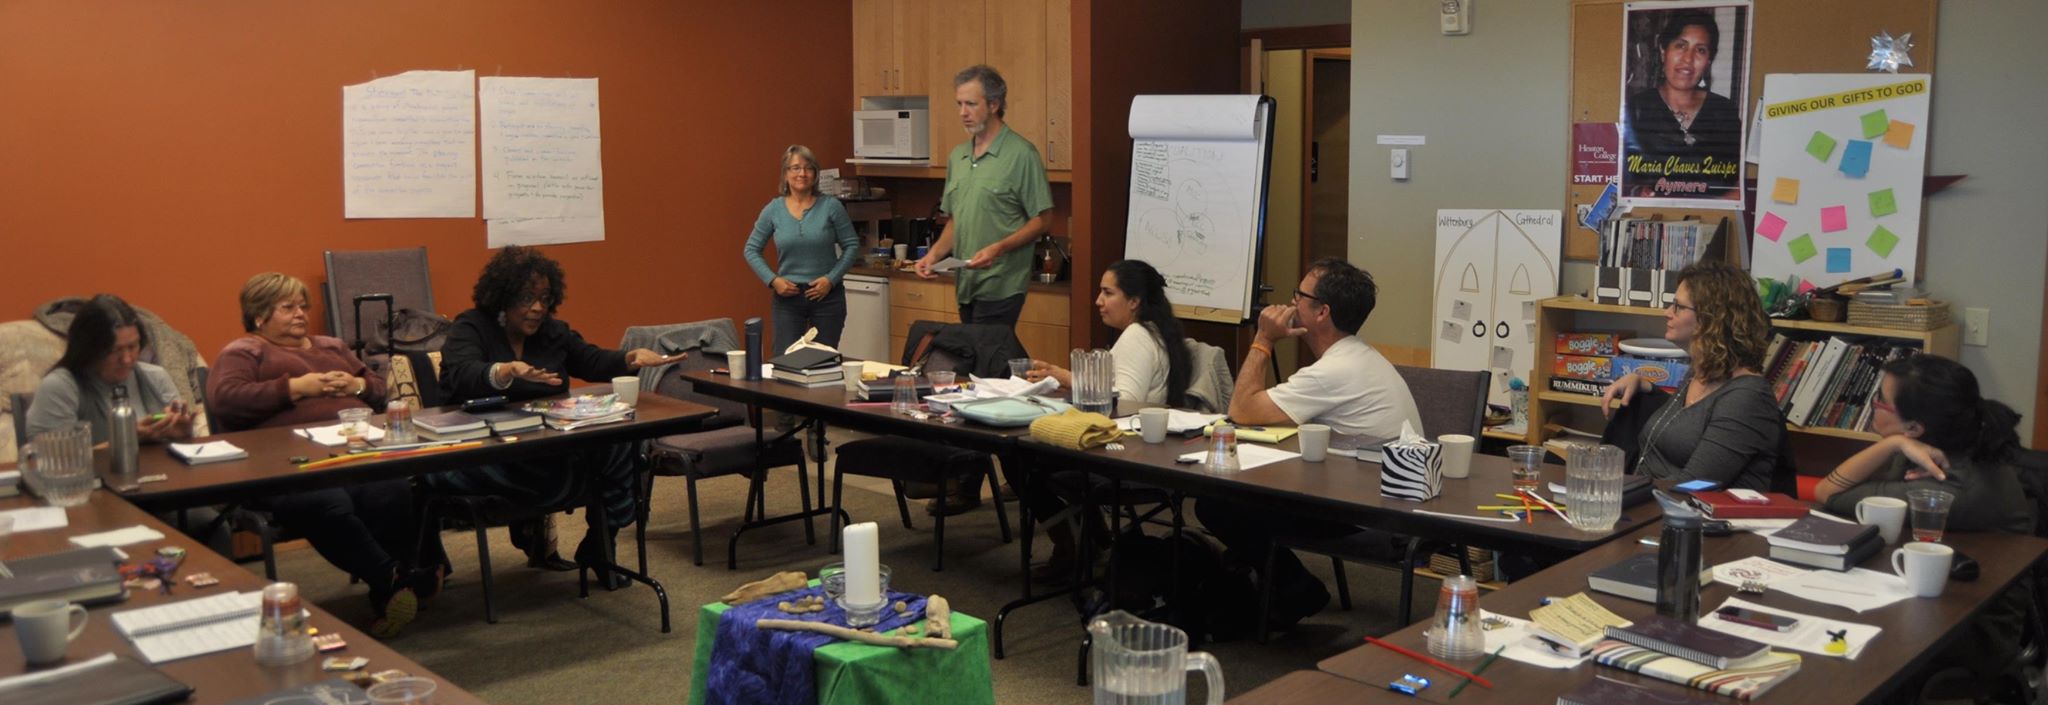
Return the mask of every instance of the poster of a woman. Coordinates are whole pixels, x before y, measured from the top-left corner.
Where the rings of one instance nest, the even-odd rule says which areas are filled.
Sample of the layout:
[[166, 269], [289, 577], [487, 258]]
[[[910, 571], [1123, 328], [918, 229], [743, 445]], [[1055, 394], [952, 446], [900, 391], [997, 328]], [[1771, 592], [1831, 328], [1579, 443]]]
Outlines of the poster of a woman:
[[1744, 138], [1751, 12], [1749, 0], [1703, 0], [1695, 2], [1636, 2], [1626, 5], [1623, 68], [1621, 191], [1628, 205], [1740, 210], [1743, 206]]

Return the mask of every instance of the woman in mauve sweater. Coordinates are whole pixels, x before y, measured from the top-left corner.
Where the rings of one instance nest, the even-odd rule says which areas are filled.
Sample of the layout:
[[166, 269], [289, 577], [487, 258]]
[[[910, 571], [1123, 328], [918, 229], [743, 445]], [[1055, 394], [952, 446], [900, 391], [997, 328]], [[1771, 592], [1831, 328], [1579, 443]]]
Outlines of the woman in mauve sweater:
[[[333, 423], [343, 408], [377, 408], [384, 400], [387, 385], [336, 338], [309, 335], [307, 287], [299, 279], [270, 271], [250, 278], [239, 296], [244, 327], [251, 334], [229, 343], [220, 353], [209, 376], [207, 393], [212, 413], [223, 430]], [[369, 631], [379, 638], [393, 636], [414, 617], [419, 600], [439, 592], [443, 568], [436, 539], [422, 552], [409, 482], [392, 479], [275, 497], [255, 505], [270, 511], [282, 527], [307, 539], [326, 560], [366, 583], [375, 616]]]

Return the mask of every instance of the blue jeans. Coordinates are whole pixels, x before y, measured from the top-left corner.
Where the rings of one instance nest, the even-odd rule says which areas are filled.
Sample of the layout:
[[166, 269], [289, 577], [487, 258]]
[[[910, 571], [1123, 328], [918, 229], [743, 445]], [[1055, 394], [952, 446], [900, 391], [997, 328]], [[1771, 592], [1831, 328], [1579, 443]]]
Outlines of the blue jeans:
[[819, 330], [815, 342], [836, 348], [840, 341], [847, 314], [846, 296], [843, 287], [835, 285], [829, 293], [818, 301], [809, 300], [800, 293], [794, 296], [774, 296], [771, 302], [773, 333], [772, 348], [764, 352], [769, 360], [780, 355], [812, 326]]

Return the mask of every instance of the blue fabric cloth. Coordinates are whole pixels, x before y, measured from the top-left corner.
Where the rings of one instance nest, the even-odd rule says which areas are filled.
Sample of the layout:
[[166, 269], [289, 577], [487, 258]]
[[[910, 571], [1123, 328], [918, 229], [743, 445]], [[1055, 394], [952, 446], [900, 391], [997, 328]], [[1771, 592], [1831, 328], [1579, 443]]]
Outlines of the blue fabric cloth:
[[[706, 676], [705, 705], [814, 705], [816, 701], [814, 650], [837, 640], [833, 637], [811, 632], [757, 629], [754, 624], [760, 619], [783, 619], [846, 625], [844, 610], [828, 599], [824, 611], [804, 614], [786, 614], [777, 608], [778, 603], [824, 594], [822, 586], [816, 586], [730, 607], [721, 617]], [[879, 634], [917, 622], [924, 617], [925, 597], [891, 590], [881, 620], [873, 629]], [[897, 600], [907, 602], [908, 610], [900, 615], [892, 607]]]

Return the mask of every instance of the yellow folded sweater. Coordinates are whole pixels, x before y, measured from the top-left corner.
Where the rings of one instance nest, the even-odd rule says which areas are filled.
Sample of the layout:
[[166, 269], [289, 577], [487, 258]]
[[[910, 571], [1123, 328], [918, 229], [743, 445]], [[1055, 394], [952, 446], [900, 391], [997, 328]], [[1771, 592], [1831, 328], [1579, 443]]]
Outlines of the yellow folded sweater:
[[1030, 426], [1031, 436], [1037, 440], [1062, 447], [1083, 450], [1102, 446], [1118, 439], [1122, 434], [1112, 419], [1100, 413], [1084, 412], [1076, 408], [1070, 408], [1061, 413], [1042, 416], [1032, 422]]

